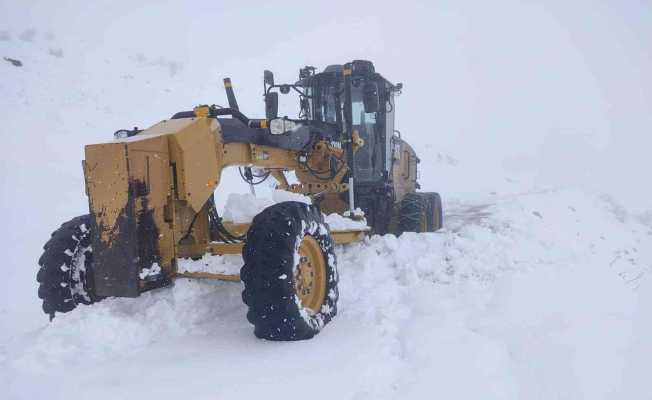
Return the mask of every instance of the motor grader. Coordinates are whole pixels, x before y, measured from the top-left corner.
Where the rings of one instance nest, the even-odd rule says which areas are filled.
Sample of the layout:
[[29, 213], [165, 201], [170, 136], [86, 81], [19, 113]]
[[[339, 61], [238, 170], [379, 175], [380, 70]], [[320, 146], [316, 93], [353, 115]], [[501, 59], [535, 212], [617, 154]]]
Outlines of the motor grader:
[[[394, 128], [394, 97], [401, 92], [402, 84], [393, 84], [378, 73], [370, 61], [358, 60], [342, 65], [331, 65], [318, 74], [314, 67], [303, 67], [295, 84], [275, 84], [272, 72], [264, 71], [265, 118], [251, 119], [240, 112], [230, 79], [224, 80], [229, 107], [201, 105], [177, 114], [147, 129], [118, 130], [110, 142], [86, 145], [83, 166], [90, 213], [65, 222], [45, 244], [37, 279], [45, 313], [53, 318], [56, 312], [69, 312], [79, 304], [90, 304], [106, 297], [136, 297], [146, 291], [171, 285], [175, 278], [208, 278], [243, 281], [242, 299], [248, 307], [247, 317], [257, 337], [272, 340], [298, 340], [311, 338], [337, 314], [338, 280], [334, 245], [359, 241], [370, 234], [436, 231], [442, 226], [442, 207], [438, 193], [417, 193], [417, 155]], [[308, 196], [313, 204], [286, 200], [266, 208], [249, 223], [226, 222], [218, 213], [214, 196], [223, 196], [218, 189], [223, 169], [236, 166], [247, 183], [253, 185], [271, 176], [277, 181], [275, 188]], [[181, 271], [178, 266], [181, 260], [240, 253], [244, 261], [239, 275]], [[278, 94], [298, 93], [299, 118], [278, 117]], [[324, 221], [324, 214], [334, 214], [367, 222], [353, 229], [331, 229]]]

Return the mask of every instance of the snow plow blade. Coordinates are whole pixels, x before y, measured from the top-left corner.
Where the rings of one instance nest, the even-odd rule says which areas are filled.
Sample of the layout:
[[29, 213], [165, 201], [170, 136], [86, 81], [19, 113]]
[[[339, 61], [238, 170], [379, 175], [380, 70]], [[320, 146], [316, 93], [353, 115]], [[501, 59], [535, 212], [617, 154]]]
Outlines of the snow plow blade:
[[94, 261], [94, 282], [96, 293], [101, 296], [137, 297], [143, 289], [139, 276], [142, 270], [160, 269], [161, 257], [161, 248], [172, 248], [171, 243], [160, 243], [171, 239], [167, 225], [163, 223], [163, 206], [166, 201], [169, 185], [167, 172], [169, 168], [167, 140], [162, 137], [127, 143], [107, 143], [86, 146], [86, 157], [84, 166], [89, 203], [95, 234], [92, 245]]

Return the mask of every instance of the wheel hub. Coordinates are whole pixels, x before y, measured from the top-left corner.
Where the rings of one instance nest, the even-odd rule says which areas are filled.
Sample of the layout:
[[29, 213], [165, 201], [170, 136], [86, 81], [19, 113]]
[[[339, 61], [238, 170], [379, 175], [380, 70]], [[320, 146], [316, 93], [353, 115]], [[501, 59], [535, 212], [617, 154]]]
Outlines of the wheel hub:
[[299, 264], [296, 269], [294, 278], [295, 290], [304, 308], [313, 313], [318, 312], [324, 300], [326, 288], [326, 264], [319, 244], [315, 238], [307, 234], [299, 245]]

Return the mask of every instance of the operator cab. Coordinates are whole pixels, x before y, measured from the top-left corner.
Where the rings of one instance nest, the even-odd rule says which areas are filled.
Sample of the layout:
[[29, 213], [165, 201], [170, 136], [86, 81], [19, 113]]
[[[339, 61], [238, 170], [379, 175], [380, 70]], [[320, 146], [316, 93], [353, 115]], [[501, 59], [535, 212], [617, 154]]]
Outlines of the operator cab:
[[[345, 65], [330, 65], [323, 71], [317, 74], [315, 67], [307, 66], [300, 70], [299, 79], [294, 85], [274, 85], [273, 76], [270, 71], [265, 71], [265, 98], [268, 121], [277, 118], [278, 94], [270, 90], [277, 87], [282, 94], [286, 94], [293, 90], [300, 94], [300, 107], [299, 120], [276, 119], [282, 126], [278, 127], [272, 126], [272, 132], [289, 130], [299, 124], [330, 126], [338, 133], [330, 139], [341, 143], [352, 133], [356, 134], [365, 144], [354, 153], [354, 164], [356, 183], [372, 183], [384, 180], [391, 171], [391, 141], [394, 134], [394, 95], [401, 92], [402, 84], [394, 85], [376, 72], [372, 62], [363, 60], [357, 60]], [[346, 95], [349, 88], [350, 94]]]

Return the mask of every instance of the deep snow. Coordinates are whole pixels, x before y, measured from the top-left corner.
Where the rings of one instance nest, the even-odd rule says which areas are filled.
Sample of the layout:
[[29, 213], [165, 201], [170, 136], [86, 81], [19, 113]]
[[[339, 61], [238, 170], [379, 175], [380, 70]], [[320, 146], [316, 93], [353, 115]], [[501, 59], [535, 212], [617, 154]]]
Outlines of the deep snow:
[[[476, 2], [425, 3], [407, 2], [399, 9], [379, 9], [376, 3], [339, 4], [349, 13], [333, 13], [329, 3], [308, 11], [295, 4], [277, 21], [275, 8], [206, 1], [203, 12], [182, 2], [140, 5], [121, 1], [27, 5], [0, 0], [0, 56], [21, 59], [21, 68], [0, 59], [1, 206], [4, 285], [0, 298], [0, 399], [62, 398], [281, 398], [307, 396], [317, 399], [477, 398], [502, 399], [650, 399], [652, 392], [648, 376], [652, 358], [652, 191], [648, 182], [652, 124], [651, 51], [645, 38], [652, 37], [652, 11], [644, 3], [626, 2], [603, 5], [564, 2], [480, 4]], [[232, 76], [240, 105], [247, 115], [263, 115], [259, 83], [264, 68], [274, 69], [278, 81], [294, 81], [297, 69], [305, 64], [325, 65], [355, 58], [371, 58], [384, 76], [405, 83], [404, 94], [397, 99], [397, 126], [422, 158], [420, 181], [425, 191], [441, 191], [445, 204], [445, 229], [437, 233], [367, 238], [366, 242], [336, 249], [341, 280], [339, 314], [314, 340], [295, 343], [257, 341], [247, 321], [239, 283], [179, 280], [172, 287], [146, 293], [137, 299], [109, 299], [48, 321], [36, 297], [36, 261], [48, 236], [60, 223], [87, 210], [80, 164], [84, 144], [110, 140], [117, 128], [145, 127], [199, 103], [225, 103], [220, 78]], [[215, 198], [222, 211], [232, 191], [249, 201], [249, 188], [230, 170]], [[238, 256], [200, 260], [191, 267], [238, 270]], [[379, 37], [367, 46], [349, 42], [352, 37]], [[256, 188], [260, 198], [274, 195], [268, 184]], [[207, 38], [227, 38], [218, 49], [207, 45]], [[418, 36], [423, 46], [406, 46]]]
[[[635, 397], [646, 398], [645, 386], [627, 372], [645, 365], [651, 344], [636, 339], [641, 328], [632, 323], [641, 309], [641, 275], [648, 272], [652, 257], [652, 228], [615, 214], [612, 203], [581, 191], [561, 190], [498, 197], [482, 204], [453, 203], [448, 206], [448, 228], [433, 234], [406, 234], [398, 238], [373, 236], [362, 243], [336, 249], [341, 279], [339, 316], [312, 341], [297, 343], [262, 342], [252, 337], [238, 283], [178, 280], [174, 287], [147, 293], [136, 299], [110, 299], [56, 318], [53, 323], [8, 341], [3, 349], [4, 379], [10, 398], [36, 398], [47, 386], [49, 399], [66, 398], [73, 388], [58, 384], [74, 371], [75, 388], [102, 388], [92, 393], [93, 398], [124, 398], [141, 392], [152, 398], [180, 393], [198, 398], [248, 398], [263, 391], [271, 398], [284, 397], [289, 389], [310, 392], [313, 398], [421, 398], [434, 391], [453, 394], [458, 398], [622, 398], [630, 387], [623, 384], [629, 379], [638, 387]], [[224, 264], [238, 264], [233, 256]], [[646, 319], [639, 321], [649, 330]]]

